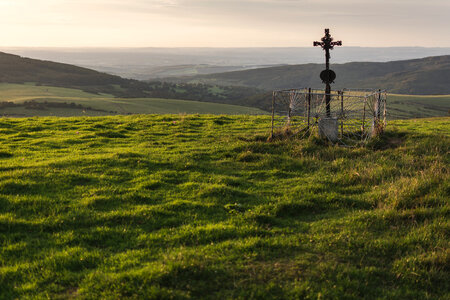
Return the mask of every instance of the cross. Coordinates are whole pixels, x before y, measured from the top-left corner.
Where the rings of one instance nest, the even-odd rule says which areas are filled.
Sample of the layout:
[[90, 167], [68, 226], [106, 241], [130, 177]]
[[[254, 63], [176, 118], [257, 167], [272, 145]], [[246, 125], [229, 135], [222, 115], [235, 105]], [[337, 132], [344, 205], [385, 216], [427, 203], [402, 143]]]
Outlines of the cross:
[[339, 41], [333, 42], [333, 38], [331, 36], [329, 32], [329, 29], [325, 29], [325, 36], [320, 40], [323, 42], [319, 42], [315, 41], [312, 46], [321, 46], [326, 52], [326, 68], [328, 71], [329, 67], [330, 51], [330, 50], [334, 50], [334, 46], [342, 46], [342, 41]]
[[329, 69], [330, 51], [334, 49], [334, 46], [342, 46], [342, 41], [338, 41], [334, 42], [329, 32], [329, 29], [325, 29], [325, 36], [321, 40], [321, 42], [314, 41], [312, 46], [321, 46], [326, 52], [326, 70], [321, 73], [321, 78], [326, 85], [325, 93], [326, 101], [326, 111], [327, 117], [331, 117], [330, 107], [331, 95], [331, 88], [330, 84], [335, 80], [336, 75], [333, 71]]

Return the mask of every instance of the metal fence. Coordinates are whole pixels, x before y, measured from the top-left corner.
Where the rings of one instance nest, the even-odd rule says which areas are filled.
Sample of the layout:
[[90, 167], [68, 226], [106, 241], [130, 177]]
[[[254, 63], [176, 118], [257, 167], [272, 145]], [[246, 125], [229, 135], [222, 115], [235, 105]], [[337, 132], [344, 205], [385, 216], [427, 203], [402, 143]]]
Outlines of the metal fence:
[[281, 134], [297, 135], [304, 136], [314, 131], [333, 142], [348, 145], [367, 141], [370, 137], [378, 134], [383, 131], [386, 125], [386, 105], [387, 95], [385, 90], [351, 90], [347, 89], [336, 91], [326, 94], [321, 90], [303, 88], [273, 91], [272, 108], [271, 138]]

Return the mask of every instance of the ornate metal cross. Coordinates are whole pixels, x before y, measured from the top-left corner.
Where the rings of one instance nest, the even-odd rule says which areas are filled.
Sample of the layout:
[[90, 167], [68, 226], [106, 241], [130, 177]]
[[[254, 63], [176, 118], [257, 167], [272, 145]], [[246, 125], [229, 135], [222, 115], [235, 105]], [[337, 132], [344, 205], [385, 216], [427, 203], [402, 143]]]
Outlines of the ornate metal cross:
[[334, 46], [342, 46], [342, 41], [333, 42], [333, 39], [330, 34], [329, 29], [325, 29], [325, 36], [321, 40], [321, 42], [314, 41], [313, 46], [321, 46], [326, 53], [326, 69], [320, 73], [320, 77], [326, 85], [325, 93], [326, 95], [326, 111], [327, 117], [331, 117], [330, 107], [331, 95], [331, 88], [330, 84], [333, 83], [336, 78], [335, 72], [329, 69], [330, 51], [334, 49]]

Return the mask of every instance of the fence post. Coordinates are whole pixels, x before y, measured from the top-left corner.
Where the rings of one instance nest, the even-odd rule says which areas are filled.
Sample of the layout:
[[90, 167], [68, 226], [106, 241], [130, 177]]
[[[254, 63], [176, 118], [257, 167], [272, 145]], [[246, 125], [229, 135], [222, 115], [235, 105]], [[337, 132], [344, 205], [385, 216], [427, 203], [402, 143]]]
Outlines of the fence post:
[[307, 127], [309, 131], [310, 128], [310, 117], [311, 101], [311, 88], [308, 89], [308, 93], [307, 110]]
[[287, 123], [288, 127], [291, 125], [292, 111], [294, 104], [294, 99], [295, 94], [293, 88], [289, 93], [289, 97], [288, 114], [288, 121]]
[[381, 88], [378, 92], [377, 109], [377, 121], [380, 122], [381, 118]]
[[386, 104], [387, 100], [387, 94], [385, 91], [384, 96], [384, 102], [383, 100], [384, 104], [383, 115], [383, 119], [384, 127], [388, 126], [387, 125], [386, 117], [387, 107], [386, 109], [387, 102]]
[[273, 138], [274, 130], [274, 116], [275, 106], [274, 108], [275, 100], [275, 93], [277, 92], [273, 91], [272, 100], [272, 112], [271, 129], [271, 138]]
[[379, 127], [378, 129], [379, 123], [378, 125], [379, 120], [378, 116], [380, 112], [380, 108], [381, 109], [379, 100], [380, 100], [379, 96], [379, 92], [374, 98], [375, 98], [374, 101], [372, 126], [372, 130], [371, 135], [372, 137], [378, 135], [379, 131]]
[[341, 96], [341, 138], [343, 138], [343, 126], [344, 122], [343, 124], [344, 114], [344, 91], [342, 90], [343, 91], [339, 91], [339, 92]]
[[362, 136], [364, 135], [365, 129], [365, 122], [366, 110], [366, 106], [367, 96], [364, 96], [364, 105], [363, 112], [362, 127]]

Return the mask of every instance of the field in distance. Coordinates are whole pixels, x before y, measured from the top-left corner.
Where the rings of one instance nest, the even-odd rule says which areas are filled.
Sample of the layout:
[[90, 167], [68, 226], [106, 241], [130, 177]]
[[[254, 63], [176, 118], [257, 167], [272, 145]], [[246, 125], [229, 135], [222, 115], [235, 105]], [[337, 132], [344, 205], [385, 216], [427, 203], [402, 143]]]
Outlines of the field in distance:
[[[190, 114], [194, 113], [207, 114], [268, 114], [257, 108], [242, 106], [217, 103], [172, 99], [146, 98], [115, 98], [114, 96], [106, 94], [94, 94], [75, 89], [37, 85], [32, 83], [24, 84], [18, 84], [0, 83], [0, 115], [21, 117], [34, 116], [98, 116], [122, 114], [172, 114], [185, 113]], [[47, 102], [52, 104], [34, 105], [28, 102], [43, 103]], [[3, 102], [11, 102], [19, 106], [8, 105]]]
[[450, 95], [411, 95], [389, 94], [388, 97], [388, 114], [390, 119], [403, 119], [418, 118], [442, 116], [450, 116]]
[[[14, 116], [18, 117], [37, 116], [100, 116], [122, 114], [135, 114], [139, 113], [150, 114], [190, 113], [223, 114], [267, 114], [268, 112], [253, 107], [173, 99], [143, 98], [119, 98], [106, 94], [95, 94], [76, 89], [57, 87], [41, 86], [30, 83], [26, 84], [16, 84], [0, 83], [0, 115]], [[425, 96], [388, 94], [388, 119], [402, 119], [447, 116], [450, 110], [450, 95], [433, 95]], [[68, 104], [61, 107], [57, 105], [40, 107], [31, 105], [25, 106], [24, 103], [29, 101]], [[22, 105], [16, 107], [1, 104], [1, 102], [11, 102]], [[270, 99], [262, 97], [261, 101], [270, 102]], [[70, 105], [72, 102], [78, 106]]]
[[269, 116], [155, 115], [136, 115], [87, 118], [0, 118], [0, 299], [7, 299], [310, 299], [449, 299], [449, 174], [450, 118], [391, 121], [383, 138], [372, 141], [367, 147], [347, 148], [328, 145], [316, 137], [267, 142]]

